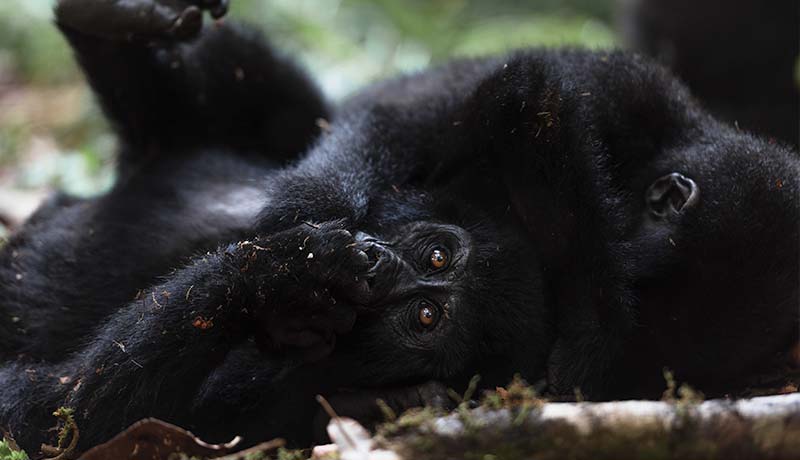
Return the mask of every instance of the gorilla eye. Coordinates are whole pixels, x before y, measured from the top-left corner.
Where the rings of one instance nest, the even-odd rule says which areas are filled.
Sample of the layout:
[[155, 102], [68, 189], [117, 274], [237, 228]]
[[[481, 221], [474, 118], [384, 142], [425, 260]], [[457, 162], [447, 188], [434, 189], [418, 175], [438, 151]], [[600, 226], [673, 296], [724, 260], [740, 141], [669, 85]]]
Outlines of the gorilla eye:
[[448, 258], [446, 253], [443, 249], [439, 248], [435, 248], [431, 251], [430, 258], [430, 266], [434, 269], [440, 269], [445, 267], [448, 262]]
[[436, 324], [438, 320], [439, 314], [438, 309], [430, 303], [426, 302], [419, 303], [418, 318], [421, 325], [425, 328], [430, 328]]

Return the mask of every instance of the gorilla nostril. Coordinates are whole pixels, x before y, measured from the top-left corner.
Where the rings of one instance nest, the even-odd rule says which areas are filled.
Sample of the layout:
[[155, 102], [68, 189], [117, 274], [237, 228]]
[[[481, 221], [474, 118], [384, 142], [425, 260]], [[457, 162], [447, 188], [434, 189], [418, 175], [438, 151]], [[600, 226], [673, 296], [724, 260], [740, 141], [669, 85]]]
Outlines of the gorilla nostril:
[[371, 266], [368, 271], [368, 274], [374, 277], [381, 271], [381, 268], [385, 263], [386, 256], [380, 251], [373, 250], [373, 251], [368, 252], [368, 254]]

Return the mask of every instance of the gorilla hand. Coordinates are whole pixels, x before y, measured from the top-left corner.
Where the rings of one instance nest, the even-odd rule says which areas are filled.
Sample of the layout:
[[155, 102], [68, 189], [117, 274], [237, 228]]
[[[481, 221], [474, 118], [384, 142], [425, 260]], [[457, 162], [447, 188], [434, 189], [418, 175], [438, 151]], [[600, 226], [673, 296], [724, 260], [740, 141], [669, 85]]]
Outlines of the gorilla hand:
[[356, 306], [365, 305], [371, 291], [365, 275], [371, 266], [368, 257], [357, 245], [352, 234], [341, 227], [340, 222], [329, 222], [318, 225], [306, 223], [268, 237], [240, 243], [235, 248], [246, 286], [246, 291], [250, 293], [252, 313], [257, 325], [256, 339], [260, 345], [270, 351], [281, 350], [298, 351], [305, 360], [316, 360], [328, 355], [334, 347], [336, 334], [348, 333], [354, 323]]

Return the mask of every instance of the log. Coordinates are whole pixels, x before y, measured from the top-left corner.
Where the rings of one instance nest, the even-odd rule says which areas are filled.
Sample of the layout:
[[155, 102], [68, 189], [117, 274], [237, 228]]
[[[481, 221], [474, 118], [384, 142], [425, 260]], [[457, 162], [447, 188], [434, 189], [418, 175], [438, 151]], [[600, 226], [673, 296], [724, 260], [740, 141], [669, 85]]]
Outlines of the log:
[[624, 401], [600, 403], [556, 403], [524, 404], [509, 408], [492, 408], [485, 405], [471, 410], [462, 405], [455, 413], [443, 416], [426, 416], [424, 412], [411, 413], [381, 428], [374, 442], [375, 458], [386, 458], [391, 451], [398, 460], [428, 459], [533, 460], [564, 459], [693, 459], [702, 460], [725, 459], [800, 459], [800, 393], [737, 400], [718, 399], [703, 402], [685, 401]]

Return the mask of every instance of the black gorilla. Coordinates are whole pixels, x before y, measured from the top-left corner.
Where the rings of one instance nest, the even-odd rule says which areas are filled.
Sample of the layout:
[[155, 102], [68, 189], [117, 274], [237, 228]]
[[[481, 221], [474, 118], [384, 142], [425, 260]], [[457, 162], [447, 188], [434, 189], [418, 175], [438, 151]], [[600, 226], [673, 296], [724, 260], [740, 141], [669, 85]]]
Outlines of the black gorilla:
[[[88, 201], [54, 197], [0, 251], [0, 353], [6, 362], [0, 370], [0, 421], [29, 449], [44, 438], [55, 407], [75, 407], [84, 447], [100, 442], [142, 416], [156, 416], [185, 426], [215, 441], [242, 433], [251, 443], [277, 434], [307, 444], [316, 407], [313, 394], [381, 396], [396, 407], [441, 401], [444, 387], [459, 387], [475, 373], [488, 386], [506, 383], [516, 371], [532, 382], [546, 379], [550, 392], [571, 394], [575, 386], [594, 399], [658, 394], [663, 365], [707, 391], [754, 370], [798, 340], [798, 186], [800, 162], [795, 153], [722, 124], [698, 108], [685, 89], [659, 67], [629, 54], [532, 50], [494, 58], [467, 60], [369, 87], [331, 112], [304, 76], [251, 31], [229, 24], [201, 27], [203, 8], [220, 17], [224, 0], [102, 2], [60, 0], [56, 18], [121, 140], [120, 180], [108, 194]], [[365, 416], [357, 403], [336, 408]], [[289, 167], [277, 166], [303, 152]]]

